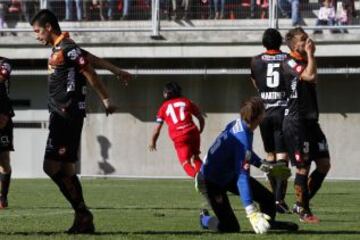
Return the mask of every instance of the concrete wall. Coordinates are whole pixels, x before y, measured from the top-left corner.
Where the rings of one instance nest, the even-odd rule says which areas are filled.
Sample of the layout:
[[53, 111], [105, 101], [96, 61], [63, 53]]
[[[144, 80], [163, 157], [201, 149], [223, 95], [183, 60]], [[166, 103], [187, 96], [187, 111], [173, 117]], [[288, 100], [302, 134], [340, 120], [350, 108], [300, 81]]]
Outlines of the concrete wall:
[[[123, 88], [117, 81], [106, 76], [105, 81], [113, 99], [119, 107], [119, 112], [106, 118], [93, 91], [89, 91], [88, 106], [89, 114], [85, 121], [82, 141], [81, 160], [81, 174], [88, 175], [105, 175], [164, 177], [186, 177], [176, 159], [174, 148], [168, 136], [166, 126], [162, 131], [158, 144], [158, 152], [149, 152], [147, 148], [154, 124], [155, 115], [161, 103], [162, 86], [169, 80], [176, 80], [181, 84], [184, 90], [184, 94], [198, 104], [206, 115], [206, 127], [201, 139], [202, 158], [211, 143], [228, 122], [236, 118], [241, 100], [256, 93], [245, 76], [140, 76], [131, 83], [128, 88]], [[318, 91], [321, 114], [320, 122], [329, 142], [333, 167], [330, 174], [331, 178], [355, 178], [360, 179], [358, 159], [360, 152], [358, 137], [360, 136], [360, 98], [356, 92], [360, 87], [359, 76], [336, 75], [332, 76], [321, 75]], [[46, 177], [42, 172], [42, 162], [47, 134], [47, 127], [48, 115], [46, 108], [47, 90], [46, 76], [34, 77], [35, 76], [23, 77], [15, 76], [12, 81], [12, 99], [31, 99], [30, 107], [16, 108], [15, 122], [26, 122], [41, 123], [37, 128], [15, 128], [15, 146], [16, 150], [12, 155], [13, 172], [15, 177]], [[261, 139], [257, 131], [254, 140], [254, 148], [260, 155], [264, 156]], [[262, 175], [258, 171], [254, 175]]]
[[[157, 152], [149, 152], [147, 148], [154, 124], [153, 121], [158, 108], [161, 103], [161, 92], [163, 84], [169, 80], [176, 80], [183, 86], [184, 94], [195, 101], [207, 115], [206, 122], [206, 127], [201, 139], [202, 157], [215, 138], [228, 122], [236, 118], [240, 102], [245, 98], [254, 94], [254, 90], [245, 76], [185, 76], [179, 77], [151, 76], [138, 79], [131, 84], [128, 89], [123, 89], [116, 81], [107, 81], [108, 86], [115, 101], [120, 107], [120, 112], [107, 118], [99, 112], [100, 110], [93, 95], [89, 97], [90, 109], [93, 113], [86, 118], [83, 136], [81, 173], [87, 175], [107, 174], [125, 176], [157, 176], [161, 177], [172, 176], [181, 177], [185, 176], [177, 160], [174, 149], [164, 128], [159, 140]], [[322, 75], [319, 86], [319, 100], [321, 112], [321, 125], [328, 139], [331, 153], [333, 167], [330, 173], [331, 178], [355, 178], [360, 179], [358, 159], [360, 153], [358, 137], [360, 133], [360, 100], [354, 89], [359, 89], [360, 83], [356, 77], [348, 77], [343, 75], [331, 76]], [[264, 156], [261, 138], [257, 131], [254, 142], [254, 148], [260, 155]], [[260, 175], [261, 173], [254, 171], [255, 175]]]

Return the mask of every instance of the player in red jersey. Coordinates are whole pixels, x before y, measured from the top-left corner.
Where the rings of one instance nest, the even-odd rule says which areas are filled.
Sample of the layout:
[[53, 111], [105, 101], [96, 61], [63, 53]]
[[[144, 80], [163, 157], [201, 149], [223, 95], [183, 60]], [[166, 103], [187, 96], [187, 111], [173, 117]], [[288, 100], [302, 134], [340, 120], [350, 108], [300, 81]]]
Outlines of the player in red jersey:
[[[156, 150], [156, 143], [164, 122], [167, 122], [170, 137], [173, 141], [180, 163], [189, 177], [194, 178], [197, 173], [200, 169], [202, 162], [199, 156], [200, 152], [200, 133], [203, 131], [205, 123], [204, 119], [199, 109], [195, 104], [185, 97], [182, 96], [181, 87], [175, 82], [170, 82], [165, 85], [163, 92], [164, 101], [158, 112], [156, 122], [158, 123], [154, 129], [150, 145], [149, 146], [150, 151]], [[195, 124], [192, 119], [192, 114], [199, 120], [200, 130]]]

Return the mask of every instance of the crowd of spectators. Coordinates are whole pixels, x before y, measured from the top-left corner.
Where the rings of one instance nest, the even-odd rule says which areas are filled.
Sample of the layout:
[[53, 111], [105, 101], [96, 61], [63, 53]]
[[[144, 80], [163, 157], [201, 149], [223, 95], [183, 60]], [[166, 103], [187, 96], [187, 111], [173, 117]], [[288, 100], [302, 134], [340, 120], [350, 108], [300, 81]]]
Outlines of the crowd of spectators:
[[[16, 25], [17, 21], [25, 21], [29, 22], [34, 13], [40, 9], [46, 8], [55, 12], [61, 21], [124, 20], [133, 19], [131, 20], [149, 19], [151, 16], [151, 0], [0, 0], [0, 29], [6, 26], [10, 28]], [[161, 18], [170, 20], [185, 19], [225, 19], [248, 18], [266, 18], [268, 14], [269, 0], [160, 0]], [[318, 4], [309, 3], [309, 0], [278, 0], [279, 13], [280, 17], [292, 18], [292, 26], [297, 26], [306, 25], [301, 14], [318, 11], [316, 25], [350, 25], [352, 17], [356, 17], [355, 4], [355, 0], [319, 0]], [[314, 33], [321, 33], [320, 29]]]

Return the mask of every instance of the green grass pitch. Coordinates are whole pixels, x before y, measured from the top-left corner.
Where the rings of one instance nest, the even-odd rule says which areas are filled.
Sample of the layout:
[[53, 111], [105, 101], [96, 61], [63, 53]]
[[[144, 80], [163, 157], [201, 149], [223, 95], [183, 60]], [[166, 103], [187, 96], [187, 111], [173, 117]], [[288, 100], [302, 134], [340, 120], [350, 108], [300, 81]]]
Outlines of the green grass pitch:
[[[82, 179], [86, 199], [94, 214], [97, 232], [95, 235], [69, 236], [63, 233], [72, 223], [73, 213], [69, 206], [65, 201], [54, 184], [50, 180], [44, 179], [42, 180], [16, 180], [12, 182], [8, 209], [0, 211], [0, 239], [126, 239], [222, 239], [226, 240], [267, 239], [271, 240], [280, 239], [306, 239], [333, 240], [360, 239], [360, 181], [329, 181], [325, 183], [319, 193], [312, 202], [313, 211], [320, 217], [321, 223], [317, 225], [300, 224], [300, 231], [296, 233], [272, 232], [265, 235], [255, 235], [252, 231], [239, 200], [237, 196], [229, 195], [241, 226], [241, 232], [236, 234], [220, 234], [208, 232], [200, 229], [198, 215], [202, 199], [195, 191], [191, 180], [132, 180], [110, 179]], [[295, 215], [279, 215], [277, 219], [299, 222]], [[293, 190], [290, 182], [287, 198], [287, 203], [292, 204], [294, 199]]]

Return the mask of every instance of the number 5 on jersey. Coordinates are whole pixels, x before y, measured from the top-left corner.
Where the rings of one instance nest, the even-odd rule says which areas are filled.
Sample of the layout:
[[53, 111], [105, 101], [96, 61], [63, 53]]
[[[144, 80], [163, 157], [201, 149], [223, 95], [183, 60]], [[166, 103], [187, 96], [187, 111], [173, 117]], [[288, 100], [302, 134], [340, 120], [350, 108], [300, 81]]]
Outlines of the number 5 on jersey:
[[269, 63], [267, 67], [267, 72], [266, 85], [270, 88], [275, 88], [279, 86], [280, 82], [280, 76], [279, 72], [277, 68], [281, 67], [279, 63]]

